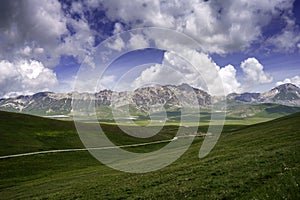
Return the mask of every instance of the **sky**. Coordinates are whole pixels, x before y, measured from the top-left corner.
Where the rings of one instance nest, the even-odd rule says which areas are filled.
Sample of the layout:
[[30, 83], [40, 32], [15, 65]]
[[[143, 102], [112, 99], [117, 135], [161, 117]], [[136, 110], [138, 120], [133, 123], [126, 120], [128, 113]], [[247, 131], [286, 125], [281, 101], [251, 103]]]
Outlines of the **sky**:
[[[292, 83], [300, 87], [300, 0], [230, 0], [226, 1], [218, 0], [171, 0], [167, 1], [151, 0], [104, 0], [100, 1], [94, 0], [65, 1], [61, 0], [26, 0], [20, 1], [2, 0], [0, 4], [0, 97], [11, 97], [44, 91], [63, 92], [70, 92], [74, 90], [74, 85], [81, 84], [77, 79], [82, 63], [94, 61], [99, 55], [99, 47], [105, 43], [105, 51], [118, 53], [119, 57], [111, 61], [110, 65], [101, 78], [98, 89], [131, 90], [151, 83], [160, 84], [175, 84], [187, 83], [195, 87], [208, 90], [214, 95], [218, 95], [220, 91], [220, 82], [215, 82], [216, 74], [206, 72], [213, 70], [221, 80], [225, 93], [262, 92], [284, 83]], [[123, 35], [123, 33], [139, 28], [158, 27], [173, 31], [173, 35], [182, 34], [197, 42], [197, 47], [188, 46], [178, 40], [163, 47], [164, 42], [173, 37], [168, 38], [158, 34], [154, 40], [150, 40], [147, 35], [140, 33]], [[150, 41], [154, 41], [156, 49], [150, 45]], [[91, 85], [82, 88], [88, 91]], [[131, 49], [128, 53], [122, 54], [125, 50]], [[176, 49], [175, 53], [167, 49]]]

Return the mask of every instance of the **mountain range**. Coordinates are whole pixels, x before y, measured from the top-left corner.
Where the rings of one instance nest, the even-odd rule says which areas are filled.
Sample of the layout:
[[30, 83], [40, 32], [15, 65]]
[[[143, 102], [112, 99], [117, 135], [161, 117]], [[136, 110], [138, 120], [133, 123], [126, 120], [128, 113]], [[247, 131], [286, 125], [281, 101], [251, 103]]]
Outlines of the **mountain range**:
[[252, 103], [273, 103], [291, 106], [300, 106], [300, 88], [290, 83], [286, 83], [288, 84], [283, 84], [276, 87], [267, 92], [261, 93], [241, 93], [243, 94], [232, 93], [227, 96], [227, 100], [232, 100], [241, 102]]
[[[121, 108], [121, 107], [129, 104], [130, 108], [136, 112], [146, 112], [153, 106], [158, 104], [163, 105], [166, 110], [177, 110], [181, 108], [182, 103], [191, 104], [191, 100], [196, 97], [201, 108], [208, 108], [216, 98], [204, 91], [190, 86], [187, 84], [182, 84], [177, 86], [171, 85], [161, 86], [161, 85], [139, 88], [133, 91], [118, 92], [114, 92], [110, 90], [103, 90], [93, 94], [89, 93], [80, 93], [76, 92], [66, 93], [41, 92], [33, 95], [23, 95], [13, 98], [6, 98], [0, 99], [0, 110], [14, 112], [28, 113], [32, 114], [45, 116], [48, 115], [69, 115], [72, 110], [72, 97], [74, 94], [82, 99], [94, 98], [97, 108], [109, 108], [113, 105]], [[236, 109], [238, 105], [250, 105], [270, 103], [296, 107], [300, 107], [300, 88], [292, 84], [288, 83], [276, 87], [264, 93], [242, 93], [240, 94], [234, 93], [227, 95], [226, 99], [228, 109]]]

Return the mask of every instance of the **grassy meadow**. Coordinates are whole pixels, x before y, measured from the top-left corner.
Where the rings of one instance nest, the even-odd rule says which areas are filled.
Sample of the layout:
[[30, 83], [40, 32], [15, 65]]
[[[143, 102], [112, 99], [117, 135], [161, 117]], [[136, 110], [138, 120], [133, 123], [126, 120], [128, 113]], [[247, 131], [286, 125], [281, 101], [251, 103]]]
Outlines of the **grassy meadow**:
[[[192, 145], [182, 157], [167, 167], [153, 172], [138, 174], [132, 174], [114, 170], [102, 164], [90, 155], [87, 151], [52, 153], [12, 158], [0, 159], [0, 199], [300, 199], [300, 131], [299, 127], [300, 113], [291, 115], [266, 122], [251, 125], [227, 123], [217, 144], [207, 157], [198, 159], [199, 150], [203, 140], [203, 137], [196, 137]], [[54, 120], [27, 115], [4, 112], [0, 112], [0, 156], [6, 155], [54, 149], [83, 148], [72, 122]], [[174, 136], [178, 127], [174, 125], [167, 125], [156, 135], [150, 138], [134, 138], [125, 134], [116, 126], [112, 124], [102, 124], [103, 128], [111, 140], [118, 145], [131, 144], [170, 139]], [[126, 148], [127, 150], [137, 152], [146, 152], [158, 149], [165, 145], [165, 143]], [[206, 131], [207, 125], [199, 126], [199, 132]]]

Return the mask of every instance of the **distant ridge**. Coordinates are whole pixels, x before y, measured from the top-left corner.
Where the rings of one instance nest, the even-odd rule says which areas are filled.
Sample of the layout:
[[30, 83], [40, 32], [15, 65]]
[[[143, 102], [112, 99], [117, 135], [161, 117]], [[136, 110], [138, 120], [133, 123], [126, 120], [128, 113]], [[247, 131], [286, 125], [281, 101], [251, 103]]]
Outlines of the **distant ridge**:
[[[151, 105], [155, 105], [158, 103], [164, 105], [166, 109], [172, 110], [176, 110], [180, 109], [181, 105], [178, 98], [178, 94], [181, 101], [189, 102], [195, 93], [199, 104], [203, 108], [208, 107], [212, 104], [213, 98], [210, 94], [200, 89], [194, 88], [185, 83], [177, 86], [173, 85], [169, 85], [163, 86], [159, 85], [140, 88], [137, 89], [132, 92], [114, 92], [110, 90], [103, 90], [94, 94], [84, 93], [76, 93], [83, 98], [93, 96], [98, 107], [111, 107], [112, 99], [114, 99], [113, 103], [121, 107], [128, 103], [128, 102], [124, 100], [129, 98], [129, 102], [131, 108], [140, 112], [148, 111]], [[42, 116], [55, 115], [66, 115], [70, 114], [72, 109], [71, 106], [72, 96], [74, 93], [61, 93], [61, 94], [50, 92], [40, 92], [33, 95], [23, 95], [13, 98], [0, 99], [0, 110], [14, 112], [28, 113]], [[227, 95], [227, 102], [230, 104], [240, 103], [249, 104], [259, 104], [270, 103], [296, 107], [300, 106], [300, 88], [292, 84], [288, 83], [276, 87], [264, 93], [244, 93], [240, 94], [234, 93]]]
[[300, 106], [300, 88], [295, 85], [290, 83], [286, 83], [278, 86], [272, 89], [267, 92], [261, 93], [243, 93], [239, 94], [235, 93], [229, 94], [227, 97], [228, 100], [230, 100], [249, 103], [273, 103], [291, 106]]
[[164, 105], [168, 109], [176, 109], [180, 108], [180, 100], [189, 103], [195, 94], [200, 106], [204, 107], [211, 104], [211, 95], [204, 91], [196, 88], [193, 88], [187, 84], [182, 84], [178, 86], [171, 85], [161, 86], [155, 86], [139, 88], [131, 92], [114, 92], [110, 90], [103, 90], [94, 94], [84, 93], [65, 93], [60, 94], [49, 92], [42, 92], [31, 95], [24, 95], [14, 98], [0, 99], [0, 110], [14, 112], [29, 113], [39, 115], [66, 115], [70, 113], [72, 109], [71, 107], [72, 95], [76, 94], [81, 98], [88, 98], [92, 97], [95, 98], [96, 106], [100, 107], [103, 106], [110, 107], [113, 100], [115, 105], [121, 107], [129, 103], [132, 108], [142, 111], [147, 111], [153, 105], [160, 104]]

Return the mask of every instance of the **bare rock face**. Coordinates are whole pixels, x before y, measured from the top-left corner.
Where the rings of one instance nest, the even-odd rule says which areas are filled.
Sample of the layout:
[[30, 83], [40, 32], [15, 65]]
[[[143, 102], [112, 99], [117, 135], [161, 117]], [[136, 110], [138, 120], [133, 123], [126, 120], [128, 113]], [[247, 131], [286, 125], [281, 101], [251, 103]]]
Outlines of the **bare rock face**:
[[168, 109], [174, 109], [179, 108], [185, 105], [191, 106], [195, 104], [194, 98], [202, 108], [211, 104], [211, 96], [207, 93], [199, 89], [193, 88], [187, 84], [183, 84], [178, 86], [171, 85], [163, 86], [158, 86], [139, 88], [131, 92], [127, 91], [123, 92], [114, 92], [110, 90], [104, 90], [94, 94], [85, 93], [66, 93], [58, 94], [50, 92], [42, 92], [31, 95], [21, 96], [14, 98], [0, 99], [0, 110], [28, 113], [40, 115], [46, 115], [69, 114], [72, 108], [71, 103], [73, 94], [75, 94], [79, 98], [86, 101], [91, 100], [95, 102], [96, 107], [106, 106], [110, 107], [113, 105], [117, 107], [121, 107], [128, 104], [136, 109], [136, 110], [147, 111], [154, 105], [161, 105]]
[[228, 100], [232, 100], [244, 102], [249, 102], [249, 103], [253, 102], [257, 102], [258, 98], [259, 100], [260, 93], [241, 93], [243, 94], [232, 93], [233, 94], [229, 94], [227, 97]]
[[250, 103], [273, 103], [291, 106], [300, 106], [300, 88], [292, 84], [288, 83], [276, 87], [267, 92], [261, 93], [245, 93], [239, 94], [233, 93], [228, 95], [227, 98], [228, 100], [235, 101]]
[[0, 102], [0, 109], [6, 111], [17, 112], [37, 114], [37, 115], [64, 114], [70, 113], [71, 107], [70, 108], [71, 103], [72, 95], [71, 93], [65, 94], [57, 94], [50, 92], [41, 92], [33, 95], [25, 95], [19, 96], [15, 98], [1, 99]]
[[198, 105], [204, 107], [211, 104], [211, 96], [207, 93], [199, 89], [193, 88], [186, 84], [181, 84], [183, 85], [175, 86], [171, 85], [141, 88], [135, 90], [132, 95], [132, 103], [138, 108], [144, 110], [148, 110], [151, 106], [159, 104], [163, 105], [167, 108], [179, 108], [183, 106], [188, 106], [192, 107]]
[[[183, 106], [194, 107], [192, 106], [209, 107], [212, 103], [213, 97], [206, 92], [202, 90], [192, 87], [187, 84], [182, 84], [177, 86], [173, 85], [167, 85], [163, 86], [159, 85], [155, 86], [139, 88], [133, 91], [116, 92], [109, 90], [103, 90], [94, 94], [73, 92], [74, 93], [62, 93], [42, 92], [31, 95], [24, 95], [14, 98], [0, 99], [0, 110], [15, 112], [19, 112], [40, 115], [50, 115], [69, 114], [72, 110], [72, 98], [74, 95], [83, 100], [88, 101], [92, 100], [96, 107], [113, 107], [121, 108], [128, 105], [133, 109], [139, 112], [146, 112], [154, 106], [159, 105], [163, 106], [167, 110], [174, 110], [182, 108]], [[274, 88], [267, 92], [261, 93], [244, 93], [240, 94], [232, 93], [227, 96], [227, 100], [234, 102], [238, 102], [254, 104], [267, 103], [272, 103], [293, 106], [300, 106], [300, 88], [292, 84], [287, 83]]]
[[291, 105], [296, 105], [300, 106], [300, 88], [292, 84], [288, 83], [287, 83], [274, 88], [268, 92], [260, 94], [260, 101], [271, 102], [282, 104]]

